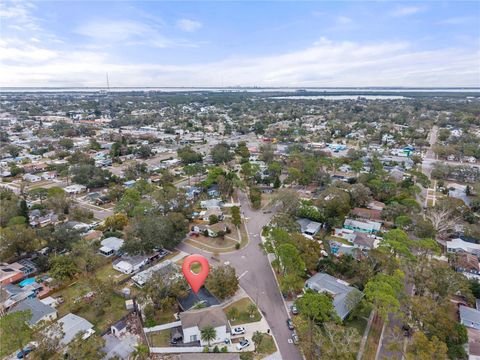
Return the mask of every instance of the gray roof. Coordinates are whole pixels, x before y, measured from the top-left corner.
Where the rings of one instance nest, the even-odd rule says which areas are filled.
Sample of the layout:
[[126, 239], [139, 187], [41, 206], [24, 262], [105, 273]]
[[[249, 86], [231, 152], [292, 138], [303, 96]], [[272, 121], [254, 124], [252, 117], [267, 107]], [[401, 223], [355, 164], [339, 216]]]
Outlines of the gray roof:
[[480, 324], [480, 311], [463, 305], [460, 305], [459, 309], [460, 317], [461, 321], [464, 322], [465, 321], [473, 323]]
[[300, 225], [302, 233], [315, 234], [321, 229], [322, 224], [305, 218], [300, 218], [296, 220], [299, 225]]
[[182, 328], [188, 328], [196, 326], [200, 329], [209, 326], [218, 327], [224, 325], [228, 326], [228, 321], [226, 316], [221, 307], [217, 306], [198, 310], [187, 311], [179, 314], [180, 319], [182, 324]]
[[62, 326], [62, 330], [64, 334], [63, 338], [60, 342], [64, 345], [66, 345], [72, 341], [75, 336], [79, 333], [83, 333], [93, 328], [93, 324], [92, 324], [85, 319], [75, 314], [70, 313], [58, 320]]
[[306, 281], [305, 286], [306, 287], [315, 291], [329, 293], [333, 298], [333, 305], [339, 317], [343, 320], [356, 304], [353, 304], [348, 297], [354, 296], [356, 292], [359, 295], [358, 300], [364, 295], [357, 289], [349, 285], [345, 282], [330, 275], [325, 273], [318, 273]]
[[30, 325], [33, 325], [40, 321], [44, 317], [48, 315], [56, 312], [56, 310], [50, 306], [44, 304], [39, 300], [35, 298], [28, 298], [18, 303], [12, 308], [10, 312], [22, 311], [29, 310], [32, 312], [32, 316], [29, 321]]
[[101, 241], [101, 245], [104, 247], [107, 247], [115, 251], [117, 251], [123, 246], [124, 240], [116, 237], [109, 237]]

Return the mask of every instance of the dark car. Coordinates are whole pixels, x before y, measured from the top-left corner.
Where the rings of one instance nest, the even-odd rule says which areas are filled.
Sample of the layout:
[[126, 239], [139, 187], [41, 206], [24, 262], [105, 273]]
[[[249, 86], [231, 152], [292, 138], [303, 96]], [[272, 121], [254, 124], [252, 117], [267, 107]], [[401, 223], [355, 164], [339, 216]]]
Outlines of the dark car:
[[287, 325], [290, 330], [293, 330], [294, 329], [294, 325], [292, 320], [291, 319], [287, 319]]
[[32, 346], [27, 346], [22, 350], [18, 352], [16, 356], [18, 359], [22, 359], [26, 357], [26, 355], [27, 355], [34, 350], [34, 347]]

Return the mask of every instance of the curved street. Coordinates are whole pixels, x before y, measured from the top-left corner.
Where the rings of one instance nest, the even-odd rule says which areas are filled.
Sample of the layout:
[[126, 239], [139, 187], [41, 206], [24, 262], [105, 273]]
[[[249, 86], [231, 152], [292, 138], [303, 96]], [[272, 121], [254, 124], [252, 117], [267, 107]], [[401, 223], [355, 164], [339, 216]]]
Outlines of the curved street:
[[[239, 191], [239, 200], [243, 213], [248, 234], [251, 242], [243, 249], [230, 253], [220, 254], [220, 261], [223, 263], [228, 261], [236, 270], [241, 286], [256, 303], [267, 321], [276, 340], [282, 359], [287, 360], [302, 360], [299, 349], [294, 344], [289, 342], [292, 333], [286, 325], [288, 314], [275, 278], [267, 257], [260, 246], [262, 229], [270, 220], [274, 213], [267, 214], [251, 209], [247, 195]], [[214, 263], [212, 259], [212, 254], [183, 243], [177, 247], [184, 252], [201, 254]]]

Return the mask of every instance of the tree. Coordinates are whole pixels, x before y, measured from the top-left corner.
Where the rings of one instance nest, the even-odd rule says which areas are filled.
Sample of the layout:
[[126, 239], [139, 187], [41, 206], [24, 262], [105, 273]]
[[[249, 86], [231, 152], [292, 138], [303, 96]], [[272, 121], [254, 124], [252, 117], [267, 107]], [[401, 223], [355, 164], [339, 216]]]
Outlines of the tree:
[[183, 164], [187, 165], [195, 163], [202, 162], [203, 157], [202, 154], [196, 152], [188, 146], [183, 147], [177, 150], [177, 153]]
[[400, 309], [399, 297], [401, 296], [404, 289], [404, 285], [403, 281], [404, 275], [400, 270], [396, 270], [393, 275], [390, 275], [379, 273], [366, 284], [364, 292], [367, 299], [376, 309], [382, 317], [386, 317], [390, 313], [397, 313]]
[[355, 359], [361, 337], [355, 328], [342, 326], [332, 322], [328, 322], [323, 325], [323, 332], [320, 332], [319, 343], [322, 353], [322, 358], [329, 359], [342, 359], [346, 360], [351, 359], [351, 360]]
[[277, 256], [280, 262], [284, 275], [291, 274], [295, 274], [299, 276], [304, 273], [305, 269], [305, 264], [300, 255], [299, 251], [294, 245], [290, 244], [283, 244], [277, 247]]
[[48, 244], [51, 249], [55, 251], [70, 250], [73, 244], [81, 240], [81, 235], [80, 237], [81, 230], [77, 230], [72, 228], [68, 228], [65, 226], [57, 226], [50, 236], [48, 240]]
[[53, 257], [49, 259], [50, 267], [50, 275], [56, 280], [61, 282], [67, 280], [71, 279], [75, 276], [78, 271], [77, 265], [71, 256], [65, 255], [59, 255]]
[[316, 292], [309, 289], [301, 298], [296, 301], [296, 305], [299, 311], [300, 315], [304, 318], [308, 320], [314, 321], [318, 323], [323, 323], [332, 320], [338, 319], [338, 315], [336, 313], [333, 305], [332, 300], [327, 294], [321, 293]]
[[32, 336], [32, 330], [29, 325], [29, 322], [32, 316], [32, 312], [30, 310], [21, 311], [11, 312], [5, 315], [0, 318], [0, 326], [2, 343], [7, 344], [15, 344], [19, 349], [23, 349], [26, 344], [31, 340]]
[[437, 337], [433, 336], [431, 340], [428, 339], [426, 335], [422, 332], [416, 332], [413, 336], [412, 342], [410, 344], [407, 349], [406, 360], [416, 360], [447, 359], [447, 348], [446, 344], [440, 341]]
[[292, 215], [296, 214], [297, 211], [300, 205], [299, 195], [295, 190], [287, 189], [280, 189], [273, 200], [282, 203], [283, 211], [288, 214]]
[[239, 288], [239, 284], [237, 276], [234, 268], [228, 265], [223, 265], [225, 266], [220, 266], [211, 270], [207, 279], [205, 283], [206, 287], [217, 297], [222, 300], [234, 295]]
[[0, 253], [2, 258], [6, 259], [10, 258], [14, 256], [20, 256], [24, 252], [32, 251], [35, 246], [35, 231], [24, 224], [17, 224], [1, 229], [0, 230]]
[[254, 343], [255, 347], [254, 351], [256, 352], [259, 347], [261, 344], [264, 338], [264, 334], [258, 331], [255, 331], [252, 336], [252, 342]]
[[150, 146], [146, 145], [141, 145], [140, 147], [136, 149], [136, 154], [142, 159], [147, 159], [152, 156], [152, 150]]
[[274, 146], [270, 143], [266, 143], [268, 144], [262, 144], [260, 147], [260, 159], [266, 163], [266, 164], [270, 164], [274, 159], [274, 150], [275, 152]]
[[202, 340], [207, 342], [209, 347], [210, 347], [210, 342], [213, 340], [215, 340], [217, 335], [214, 327], [210, 325], [208, 325], [201, 329], [201, 338]]
[[155, 309], [165, 310], [170, 308], [175, 302], [175, 298], [183, 298], [188, 295], [187, 284], [183, 278], [178, 279], [171, 281], [163, 274], [160, 272], [155, 272], [152, 276], [146, 283], [144, 286], [142, 297], [145, 303], [152, 303]]
[[35, 200], [39, 200], [41, 205], [43, 204], [43, 200], [44, 200], [47, 198], [48, 194], [48, 189], [39, 187], [41, 188], [36, 188], [29, 191], [29, 193], [28, 193], [31, 198]]
[[124, 193], [119, 202], [117, 203], [115, 208], [116, 212], [122, 212], [131, 217], [136, 206], [140, 203], [141, 199], [141, 195], [140, 194], [137, 190], [133, 189], [127, 189]]
[[28, 356], [29, 359], [38, 360], [58, 360], [62, 359], [61, 352], [62, 345], [61, 341], [64, 335], [63, 331], [62, 326], [59, 322], [57, 322], [48, 326], [47, 330], [48, 336], [44, 331], [40, 331], [35, 334], [34, 338], [38, 345], [34, 352], [30, 353]]
[[241, 223], [241, 219], [240, 208], [237, 206], [232, 206], [231, 208], [232, 222], [237, 228], [239, 227]]
[[211, 154], [213, 162], [218, 165], [219, 164], [227, 163], [228, 162], [232, 160], [233, 156], [231, 152], [230, 153], [230, 148], [228, 144], [224, 143], [219, 143], [214, 146], [211, 150]]
[[229, 320], [234, 321], [239, 315], [240, 314], [238, 308], [234, 306], [228, 310], [227, 315], [229, 319]]
[[118, 213], [107, 217], [104, 221], [104, 227], [110, 231], [114, 231], [123, 230], [125, 226], [127, 226], [129, 221], [127, 216], [123, 213]]
[[250, 303], [247, 307], [247, 311], [250, 317], [250, 318], [254, 318], [255, 314], [257, 311], [257, 307], [254, 303]]
[[103, 358], [107, 354], [102, 350], [105, 345], [105, 340], [101, 336], [94, 334], [89, 336], [86, 340], [82, 338], [84, 334], [78, 333], [68, 347], [69, 359], [75, 360], [92, 359], [99, 359]]
[[440, 236], [444, 236], [448, 232], [453, 230], [456, 224], [457, 224], [462, 220], [456, 209], [445, 201], [439, 201], [435, 207], [430, 208], [426, 211], [425, 216], [431, 223], [436, 232]]
[[144, 360], [148, 359], [150, 353], [149, 348], [147, 345], [141, 344], [139, 344], [135, 346], [135, 349], [133, 353], [132, 354], [134, 360]]

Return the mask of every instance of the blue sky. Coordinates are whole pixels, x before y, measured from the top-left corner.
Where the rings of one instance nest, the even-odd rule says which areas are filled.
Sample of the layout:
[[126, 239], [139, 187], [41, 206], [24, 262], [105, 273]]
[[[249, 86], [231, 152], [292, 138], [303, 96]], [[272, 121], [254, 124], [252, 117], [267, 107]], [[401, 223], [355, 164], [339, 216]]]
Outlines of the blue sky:
[[219, 1], [214, 2], [116, 1], [3, 1], [0, 5], [0, 86], [104, 86], [107, 71], [112, 86], [404, 86], [480, 86], [480, 2], [442, 1], [406, 2], [381, 1], [289, 2], [285, 1], [245, 2]]

